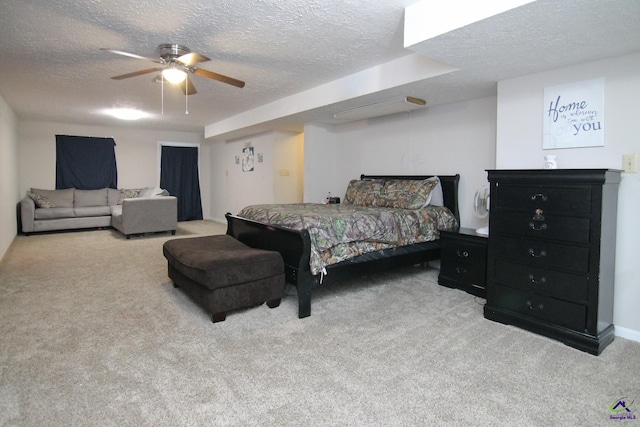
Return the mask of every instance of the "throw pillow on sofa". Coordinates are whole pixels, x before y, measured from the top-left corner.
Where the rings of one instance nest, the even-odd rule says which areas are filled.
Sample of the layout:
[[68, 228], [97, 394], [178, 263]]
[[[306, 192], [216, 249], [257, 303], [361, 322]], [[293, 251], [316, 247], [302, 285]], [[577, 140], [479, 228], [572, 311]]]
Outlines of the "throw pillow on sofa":
[[53, 190], [48, 190], [33, 188], [31, 188], [31, 193], [44, 197], [57, 207], [73, 208], [74, 190], [73, 188]]
[[167, 190], [162, 189], [158, 187], [153, 188], [151, 187], [145, 187], [147, 188], [142, 188], [138, 197], [149, 197], [164, 196], [168, 196], [169, 194]]
[[[168, 191], [164, 189], [157, 187], [144, 187], [146, 188], [132, 189], [119, 189], [119, 198], [116, 205], [122, 205], [124, 199], [131, 198], [141, 198], [161, 196], [168, 196], [170, 195]], [[109, 200], [111, 200], [110, 197], [109, 195]]]
[[57, 206], [51, 202], [48, 198], [39, 194], [35, 194], [29, 191], [28, 193], [27, 191], [27, 196], [32, 199], [38, 208], [53, 208]]
[[139, 195], [141, 191], [141, 189], [120, 189], [120, 195], [117, 205], [122, 205], [124, 199], [129, 198], [134, 198], [139, 197]]

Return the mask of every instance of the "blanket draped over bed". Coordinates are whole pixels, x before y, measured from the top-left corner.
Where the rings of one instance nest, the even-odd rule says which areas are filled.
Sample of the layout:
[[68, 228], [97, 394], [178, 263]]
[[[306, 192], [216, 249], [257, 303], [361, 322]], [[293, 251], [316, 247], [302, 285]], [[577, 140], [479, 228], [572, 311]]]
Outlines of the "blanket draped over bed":
[[350, 204], [326, 204], [303, 203], [299, 204], [275, 204], [246, 206], [237, 216], [268, 224], [277, 225], [296, 230], [308, 229], [311, 243], [310, 269], [313, 276], [323, 272], [325, 267], [363, 254], [387, 248], [425, 242], [438, 239], [440, 230], [455, 230], [459, 223], [448, 208], [441, 206], [429, 206], [419, 209], [402, 209], [390, 207], [381, 207], [361, 206]]

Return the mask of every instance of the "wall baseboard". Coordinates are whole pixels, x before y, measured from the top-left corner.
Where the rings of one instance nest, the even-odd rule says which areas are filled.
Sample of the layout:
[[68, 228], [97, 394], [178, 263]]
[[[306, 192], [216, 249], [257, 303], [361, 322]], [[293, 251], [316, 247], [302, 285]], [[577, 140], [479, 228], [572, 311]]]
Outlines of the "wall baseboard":
[[226, 224], [227, 222], [226, 218], [222, 218], [208, 217], [203, 219], [207, 220], [220, 223], [222, 224]]
[[622, 327], [616, 325], [615, 328], [615, 336], [631, 340], [638, 342], [640, 342], [640, 331], [638, 331]]

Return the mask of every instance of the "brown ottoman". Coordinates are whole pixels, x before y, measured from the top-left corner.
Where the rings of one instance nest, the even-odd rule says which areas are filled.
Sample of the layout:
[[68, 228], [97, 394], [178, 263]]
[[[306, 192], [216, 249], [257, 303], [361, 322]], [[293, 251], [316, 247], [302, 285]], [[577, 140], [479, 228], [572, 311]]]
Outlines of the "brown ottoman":
[[228, 311], [255, 306], [266, 302], [271, 309], [279, 305], [285, 289], [284, 267], [281, 255], [277, 252], [251, 248], [228, 235], [209, 236], [168, 240], [163, 246], [163, 253], [168, 262], [168, 276], [174, 281], [174, 286], [182, 288], [190, 297], [211, 313], [213, 322], [224, 321]]

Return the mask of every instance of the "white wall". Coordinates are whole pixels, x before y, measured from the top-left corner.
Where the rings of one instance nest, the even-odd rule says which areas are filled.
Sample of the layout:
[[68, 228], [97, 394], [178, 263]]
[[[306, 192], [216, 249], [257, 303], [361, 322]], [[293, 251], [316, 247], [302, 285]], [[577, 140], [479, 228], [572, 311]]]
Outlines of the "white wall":
[[17, 233], [16, 205], [20, 198], [19, 194], [18, 171], [18, 145], [17, 118], [12, 110], [1, 96], [0, 98], [0, 199], [4, 201], [0, 205], [0, 260], [3, 258], [10, 245]]
[[[622, 154], [640, 152], [640, 140], [637, 132], [640, 94], [640, 54], [633, 54], [498, 82], [498, 108], [496, 166], [504, 169], [543, 168], [543, 155], [556, 154], [559, 168], [603, 168], [622, 169]], [[605, 77], [605, 147], [542, 150], [543, 91], [545, 87], [591, 79]], [[623, 174], [619, 194], [617, 228], [614, 321], [616, 328], [616, 334], [640, 341], [640, 264], [637, 259], [640, 252], [640, 229], [636, 216], [640, 209], [640, 174]]]
[[[271, 131], [232, 141], [209, 143], [210, 155], [210, 211], [212, 220], [226, 223], [224, 216], [226, 212], [237, 213], [244, 207], [251, 204], [300, 202], [302, 190], [302, 167], [301, 162], [302, 136], [287, 132]], [[247, 146], [253, 146], [255, 159], [253, 171], [242, 171], [242, 150]], [[289, 171], [289, 175], [280, 175], [281, 168]], [[263, 162], [258, 161], [258, 154], [262, 155]]]
[[327, 191], [342, 198], [350, 180], [359, 178], [360, 174], [438, 174], [449, 175], [457, 173], [461, 175], [459, 200], [462, 226], [476, 228], [487, 223], [474, 215], [472, 205], [474, 193], [479, 186], [488, 182], [485, 170], [495, 168], [495, 145], [496, 97], [489, 97], [475, 100], [439, 106], [429, 107], [425, 110], [354, 122], [333, 127], [305, 126], [305, 199], [309, 198], [313, 201], [326, 196]]
[[273, 162], [273, 171], [274, 175], [273, 182], [273, 203], [295, 203], [303, 200], [303, 181], [302, 177], [304, 153], [304, 134], [298, 134], [290, 135], [284, 134], [279, 138], [274, 141]]
[[101, 137], [114, 137], [116, 144], [115, 150], [118, 169], [118, 187], [125, 188], [153, 187], [159, 185], [158, 152], [160, 148], [159, 141], [166, 142], [200, 144], [200, 179], [203, 207], [203, 215], [207, 216], [210, 202], [207, 196], [210, 192], [209, 185], [208, 150], [201, 133], [156, 131], [128, 128], [90, 126], [69, 124], [26, 121], [19, 124], [19, 180], [20, 194], [24, 195], [30, 187], [45, 188], [55, 188], [56, 141], [55, 134]]
[[315, 123], [307, 123], [304, 128], [304, 202], [319, 203], [324, 201], [330, 192], [334, 196], [343, 197], [347, 185], [337, 177], [338, 160], [342, 155], [338, 149], [334, 126]]

